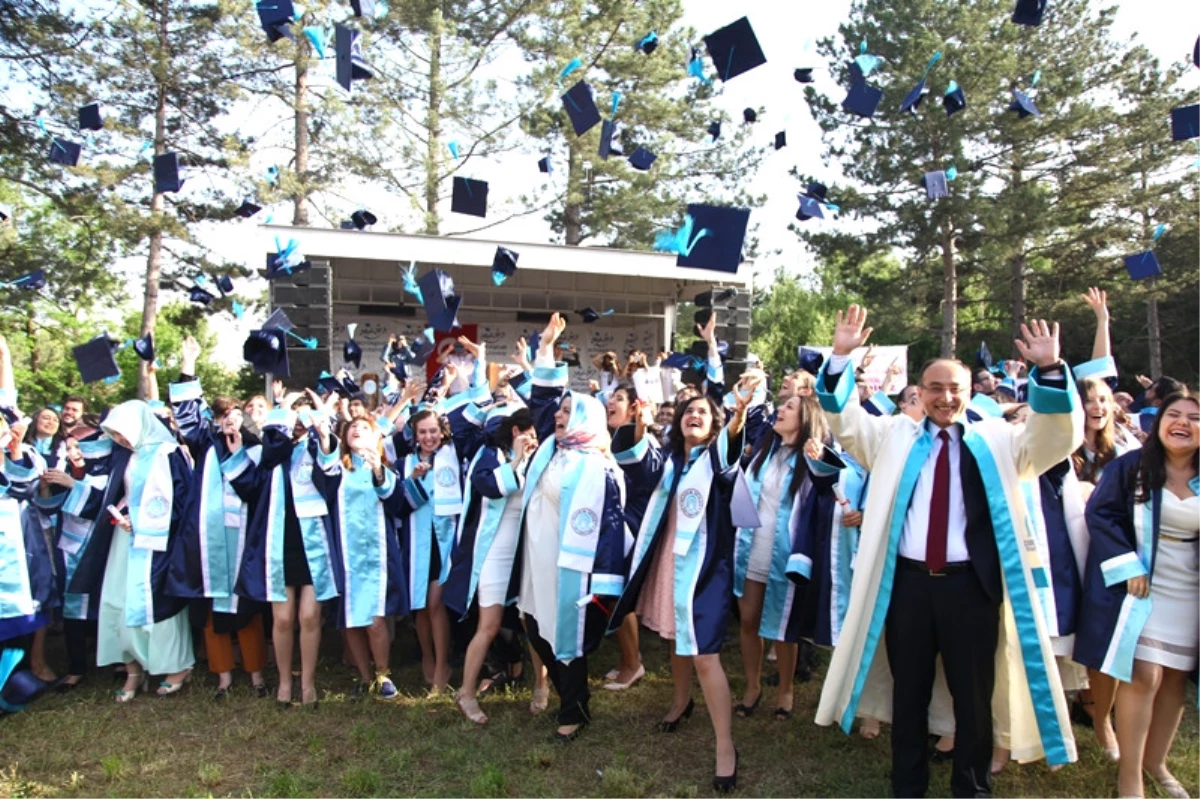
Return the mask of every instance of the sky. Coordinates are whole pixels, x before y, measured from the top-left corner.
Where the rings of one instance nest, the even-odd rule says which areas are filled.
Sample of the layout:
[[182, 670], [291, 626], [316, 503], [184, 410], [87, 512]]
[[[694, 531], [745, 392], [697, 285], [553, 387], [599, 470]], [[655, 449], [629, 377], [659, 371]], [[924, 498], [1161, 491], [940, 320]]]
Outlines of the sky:
[[[768, 62], [722, 86], [718, 102], [736, 121], [744, 107], [763, 107], [767, 110], [756, 127], [757, 145], [768, 146], [779, 129], [786, 129], [788, 145], [780, 151], [768, 150], [756, 174], [747, 177], [747, 190], [767, 197], [766, 203], [752, 212], [751, 228], [760, 245], [755, 265], [756, 282], [766, 282], [779, 266], [790, 274], [802, 274], [813, 268], [812, 257], [788, 227], [795, 217], [797, 183], [787, 174], [792, 167], [830, 183], [844, 180], [838, 163], [823, 164], [820, 131], [807, 108], [802, 87], [791, 75], [795, 67], [820, 65], [814, 46], [819, 39], [833, 35], [850, 10], [850, 0], [824, 0], [817, 2], [790, 0], [743, 0], [735, 5], [715, 0], [684, 0], [684, 23], [703, 35], [730, 23], [743, 14], [749, 17]], [[1116, 4], [1115, 35], [1122, 41], [1135, 37], [1165, 64], [1190, 57], [1195, 37], [1200, 31], [1200, 3], [1187, 0], [1129, 0]], [[510, 199], [545, 191], [544, 177], [533, 166], [539, 155], [532, 147], [528, 152], [510, 154], [480, 163], [473, 162], [469, 175], [490, 181], [489, 220], [502, 217]], [[273, 211], [278, 221], [291, 220], [290, 206], [284, 202], [249, 221], [220, 223], [201, 229], [201, 241], [223, 257], [257, 266], [271, 241], [258, 227]], [[551, 232], [539, 213], [519, 217], [470, 237], [522, 242], [550, 242]], [[479, 219], [450, 214], [447, 200], [443, 221], [444, 234], [478, 227]], [[835, 96], [840, 92], [828, 74], [818, 69], [814, 75], [817, 89]], [[388, 205], [381, 200], [377, 208], [368, 203], [363, 203], [380, 217], [379, 230], [389, 223]], [[1194, 91], [1200, 84], [1200, 69], [1189, 73], [1184, 87]], [[501, 62], [494, 67], [501, 82], [512, 83], [503, 70], [510, 65]], [[244, 319], [233, 327], [244, 333], [260, 320]], [[263, 283], [256, 278], [246, 287], [249, 292], [261, 291]], [[261, 168], [270, 163], [272, 156], [266, 152], [257, 157]]]

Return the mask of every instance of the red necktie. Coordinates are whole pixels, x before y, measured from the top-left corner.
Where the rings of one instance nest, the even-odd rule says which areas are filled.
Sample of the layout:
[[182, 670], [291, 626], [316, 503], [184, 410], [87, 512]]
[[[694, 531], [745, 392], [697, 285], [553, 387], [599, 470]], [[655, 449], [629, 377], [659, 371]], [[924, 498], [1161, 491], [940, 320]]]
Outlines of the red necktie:
[[940, 571], [946, 564], [947, 537], [950, 496], [950, 468], [949, 449], [952, 442], [947, 431], [941, 430], [938, 435], [942, 443], [935, 465], [933, 489], [931, 497], [925, 559], [927, 567], [932, 571]]

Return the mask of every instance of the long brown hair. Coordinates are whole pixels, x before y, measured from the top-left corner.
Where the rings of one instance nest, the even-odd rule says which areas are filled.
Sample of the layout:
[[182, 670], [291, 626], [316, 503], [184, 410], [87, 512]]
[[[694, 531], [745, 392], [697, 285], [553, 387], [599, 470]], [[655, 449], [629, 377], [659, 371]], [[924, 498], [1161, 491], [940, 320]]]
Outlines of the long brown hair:
[[[353, 462], [352, 453], [348, 445], [345, 434], [340, 436], [339, 447], [341, 459], [344, 468], [351, 471], [355, 469]], [[344, 424], [343, 431], [349, 428], [349, 426], [358, 422], [366, 422], [374, 432], [380, 432], [375, 420], [370, 416], [364, 413], [360, 413], [355, 415]], [[386, 469], [389, 465], [385, 452], [383, 436], [381, 434], [377, 443], [377, 449], [380, 459], [381, 465]]]
[[1111, 410], [1109, 418], [1104, 427], [1097, 431], [1095, 439], [1094, 458], [1089, 459], [1086, 441], [1086, 416], [1083, 422], [1085, 426], [1085, 440], [1071, 457], [1073, 468], [1079, 480], [1094, 483], [1098, 482], [1100, 474], [1104, 467], [1116, 457], [1116, 431], [1115, 416], [1117, 408], [1109, 385], [1100, 378], [1087, 377], [1078, 382], [1079, 395], [1085, 404], [1093, 392], [1108, 394]]
[[687, 450], [682, 429], [682, 421], [690, 404], [698, 402], [707, 402], [712, 416], [712, 423], [710, 433], [702, 444], [707, 447], [723, 432], [724, 422], [724, 412], [718, 403], [706, 394], [702, 394], [688, 399], [676, 407], [674, 420], [668, 435], [668, 447], [672, 455], [684, 458], [687, 454]]
[[[1149, 501], [1155, 492], [1163, 488], [1166, 481], [1166, 453], [1159, 436], [1160, 429], [1164, 415], [1170, 406], [1181, 401], [1197, 401], [1197, 397], [1185, 387], [1164, 397], [1154, 420], [1152, 428], [1142, 447], [1138, 468], [1131, 473], [1128, 489], [1134, 491], [1134, 503], [1141, 504]], [[1192, 468], [1200, 474], [1200, 449], [1192, 455]]]
[[[798, 400], [801, 424], [796, 449], [802, 458], [803, 445], [811, 438], [815, 438], [823, 443], [829, 443], [831, 436], [827, 421], [816, 396], [811, 394], [806, 396], [793, 395], [788, 401], [794, 398]], [[750, 460], [749, 469], [757, 478], [768, 460], [773, 448], [782, 441], [781, 436], [772, 429], [771, 434], [762, 436]], [[798, 491], [807, 469], [801, 463], [794, 470], [788, 489], [788, 496], [793, 496]]]

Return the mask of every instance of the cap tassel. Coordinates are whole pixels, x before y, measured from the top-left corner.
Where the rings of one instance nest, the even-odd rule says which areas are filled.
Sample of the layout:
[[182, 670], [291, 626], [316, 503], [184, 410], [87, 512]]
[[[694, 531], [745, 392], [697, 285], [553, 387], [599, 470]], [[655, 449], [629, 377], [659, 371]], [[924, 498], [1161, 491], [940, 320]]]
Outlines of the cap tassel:
[[458, 143], [454, 141], [447, 142], [448, 149], [456, 162], [460, 158], [459, 151], [459, 147]]
[[697, 78], [707, 85], [711, 84], [712, 80], [705, 75], [703, 60], [698, 48], [692, 48], [692, 56], [688, 66], [688, 74]]
[[1157, 241], [1167, 230], [1167, 225], [1161, 223], [1157, 226], [1153, 236], [1153, 241]]
[[574, 57], [560, 73], [558, 77], [558, 82], [561, 86], [563, 80], [576, 70], [582, 67], [582, 60]]
[[420, 304], [424, 304], [423, 294], [417, 282], [415, 262], [410, 262], [410, 265], [403, 271], [403, 287], [406, 292], [412, 294]]
[[235, 319], [240, 319], [244, 316], [245, 308], [239, 301], [235, 300], [232, 305], [232, 312]]
[[323, 60], [326, 58], [326, 43], [327, 35], [324, 29], [317, 27], [304, 27], [303, 33], [317, 53], [318, 57]]
[[353, 340], [355, 336], [356, 330], [359, 324], [355, 323], [348, 323], [347, 326], [348, 335], [349, 339]]
[[675, 253], [686, 257], [690, 254], [699, 240], [712, 234], [707, 228], [702, 229], [693, 236], [694, 220], [690, 214], [685, 216], [684, 224], [676, 231], [661, 231], [657, 234], [654, 245], [655, 250]]
[[307, 349], [316, 349], [318, 342], [316, 338], [305, 338], [297, 334], [290, 329], [286, 329], [284, 332], [302, 344]]
[[623, 95], [618, 91], [613, 91], [612, 93], [610, 118], [615, 118]]

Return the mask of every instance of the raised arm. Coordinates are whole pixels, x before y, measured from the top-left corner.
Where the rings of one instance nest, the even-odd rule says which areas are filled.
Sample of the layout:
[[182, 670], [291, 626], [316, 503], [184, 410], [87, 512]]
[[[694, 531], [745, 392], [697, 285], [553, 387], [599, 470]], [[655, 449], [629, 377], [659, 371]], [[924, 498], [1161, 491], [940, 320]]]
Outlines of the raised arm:
[[866, 469], [870, 470], [887, 432], [893, 423], [894, 417], [874, 416], [866, 412], [859, 403], [850, 356], [853, 351], [867, 341], [872, 331], [866, 324], [868, 312], [860, 306], [852, 305], [844, 312], [837, 312], [832, 355], [823, 365], [816, 380], [816, 393], [834, 435], [842, 446]]
[[1021, 479], [1033, 479], [1066, 458], [1083, 443], [1083, 412], [1071, 375], [1059, 358], [1059, 323], [1051, 325], [1044, 320], [1033, 320], [1028, 324], [1022, 324], [1022, 338], [1014, 342], [1023, 359], [1034, 365], [1029, 378], [1029, 402], [1032, 413], [1025, 425], [1012, 428], [1015, 464]]
[[1092, 360], [1112, 357], [1109, 330], [1110, 321], [1107, 305], [1107, 292], [1095, 287], [1090, 287], [1087, 294], [1082, 295], [1082, 299], [1090, 306], [1096, 317], [1097, 322], [1093, 346]]

